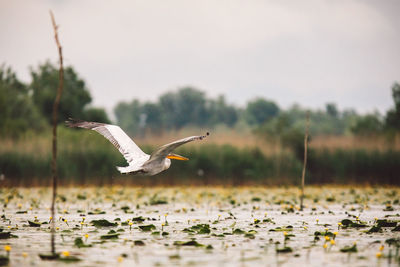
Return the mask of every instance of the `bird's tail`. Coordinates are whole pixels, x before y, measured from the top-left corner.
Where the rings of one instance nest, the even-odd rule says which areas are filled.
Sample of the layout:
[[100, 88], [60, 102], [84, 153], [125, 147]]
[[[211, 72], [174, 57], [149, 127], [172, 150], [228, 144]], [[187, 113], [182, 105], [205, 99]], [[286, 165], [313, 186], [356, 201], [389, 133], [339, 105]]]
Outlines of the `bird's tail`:
[[132, 166], [120, 167], [118, 166], [116, 167], [118, 171], [122, 174], [126, 174], [131, 173], [135, 174], [138, 173], [143, 173], [143, 170], [142, 169], [132, 168]]
[[117, 169], [120, 173], [125, 174], [130, 172], [129, 167], [130, 166], [124, 167], [120, 167], [118, 166], [116, 167]]

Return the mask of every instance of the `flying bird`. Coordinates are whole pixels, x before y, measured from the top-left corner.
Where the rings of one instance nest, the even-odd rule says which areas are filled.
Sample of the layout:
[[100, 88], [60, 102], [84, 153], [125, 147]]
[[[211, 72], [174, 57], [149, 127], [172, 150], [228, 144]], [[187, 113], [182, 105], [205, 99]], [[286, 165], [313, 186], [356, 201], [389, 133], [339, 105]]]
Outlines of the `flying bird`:
[[70, 118], [70, 119], [65, 122], [68, 127], [75, 128], [83, 128], [93, 130], [99, 133], [111, 142], [119, 151], [124, 157], [128, 163], [128, 166], [122, 167], [117, 167], [118, 171], [124, 174], [131, 174], [154, 175], [159, 173], [169, 168], [171, 164], [171, 159], [182, 160], [188, 160], [188, 158], [172, 153], [172, 151], [183, 144], [197, 140], [201, 140], [208, 136], [209, 132], [204, 135], [187, 137], [162, 146], [157, 149], [150, 155], [143, 152], [135, 143], [119, 126], [95, 122], [89, 122]]

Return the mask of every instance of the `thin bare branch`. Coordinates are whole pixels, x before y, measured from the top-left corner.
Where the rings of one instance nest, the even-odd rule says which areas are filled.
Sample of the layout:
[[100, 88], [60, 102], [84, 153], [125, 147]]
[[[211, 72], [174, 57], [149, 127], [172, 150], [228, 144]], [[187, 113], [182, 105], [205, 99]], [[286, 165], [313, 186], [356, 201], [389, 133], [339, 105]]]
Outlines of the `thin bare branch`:
[[305, 177], [306, 167], [307, 161], [307, 157], [308, 139], [309, 131], [310, 117], [309, 110], [306, 115], [306, 125], [304, 141], [304, 158], [302, 174], [301, 188], [300, 205], [300, 210], [302, 211], [304, 206], [303, 205], [304, 195]]
[[51, 214], [52, 218], [51, 223], [51, 252], [53, 255], [56, 254], [55, 245], [55, 205], [57, 193], [57, 184], [58, 180], [57, 171], [57, 131], [58, 109], [63, 89], [64, 72], [63, 65], [62, 47], [61, 47], [58, 36], [58, 28], [52, 11], [50, 9], [50, 14], [53, 27], [54, 31], [54, 36], [58, 51], [59, 59], [59, 83], [56, 98], [53, 105], [53, 127], [52, 150], [52, 178], [53, 176], [52, 185], [53, 193], [52, 197]]

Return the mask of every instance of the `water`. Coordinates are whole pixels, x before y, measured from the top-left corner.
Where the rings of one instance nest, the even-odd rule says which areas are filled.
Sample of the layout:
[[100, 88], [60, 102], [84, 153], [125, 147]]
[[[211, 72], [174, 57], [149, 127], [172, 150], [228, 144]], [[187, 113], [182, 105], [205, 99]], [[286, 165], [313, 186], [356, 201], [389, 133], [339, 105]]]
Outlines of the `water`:
[[[393, 227], [383, 228], [381, 233], [366, 233], [375, 223], [375, 218], [400, 221], [399, 208], [400, 188], [362, 188], [352, 189], [344, 187], [306, 188], [305, 211], [298, 211], [298, 189], [294, 188], [198, 188], [129, 188], [114, 187], [110, 188], [62, 188], [58, 191], [62, 197], [57, 202], [57, 252], [65, 251], [81, 260], [73, 265], [82, 266], [206, 266], [322, 266], [375, 266], [391, 264], [396, 267], [399, 263], [395, 256], [396, 248], [384, 243], [389, 238], [400, 238], [400, 232], [392, 232]], [[10, 231], [19, 238], [0, 239], [1, 250], [5, 245], [11, 245], [10, 266], [48, 266], [71, 265], [57, 261], [43, 261], [37, 255], [50, 252], [50, 224], [43, 224], [39, 227], [29, 227], [28, 220], [49, 223], [50, 211], [50, 189], [45, 188], [25, 189], [1, 189], [1, 198], [4, 205], [0, 227], [6, 232]], [[111, 222], [121, 223], [138, 216], [145, 217], [145, 222], [98, 228], [90, 224], [92, 220], [105, 219]], [[365, 228], [339, 228], [338, 223], [344, 219], [358, 220], [369, 225]], [[198, 224], [210, 224], [210, 234], [187, 233], [182, 230]], [[323, 237], [314, 242], [314, 231], [327, 232], [338, 232], [333, 245]], [[105, 240], [100, 237], [112, 230], [120, 234], [118, 239]], [[93, 247], [81, 248], [74, 246], [74, 240], [79, 237]], [[174, 245], [178, 241], [186, 242], [196, 240], [202, 247]], [[340, 248], [357, 245], [358, 253], [342, 253]], [[143, 232], [138, 226], [152, 224], [157, 228], [151, 232]], [[285, 246], [292, 248], [292, 253], [277, 253], [276, 250]], [[254, 230], [253, 234], [231, 234], [236, 228], [248, 233]], [[165, 236], [151, 234], [164, 231], [170, 233]], [[134, 245], [137, 240], [144, 241], [144, 246]], [[284, 231], [269, 231], [278, 227], [287, 229]], [[97, 210], [106, 214], [88, 215]], [[285, 233], [292, 237], [284, 242]], [[380, 259], [375, 255], [379, 252], [383, 253]], [[389, 201], [393, 211], [387, 208]], [[127, 213], [123, 210], [124, 206], [128, 207]], [[27, 214], [16, 214], [25, 210]], [[7, 255], [3, 249], [2, 255]]]

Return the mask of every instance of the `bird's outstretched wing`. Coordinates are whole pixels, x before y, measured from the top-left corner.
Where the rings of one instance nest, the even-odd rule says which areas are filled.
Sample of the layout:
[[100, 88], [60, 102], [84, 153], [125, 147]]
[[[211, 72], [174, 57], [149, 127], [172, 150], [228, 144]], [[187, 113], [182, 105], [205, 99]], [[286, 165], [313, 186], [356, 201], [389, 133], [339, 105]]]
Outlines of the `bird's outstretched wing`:
[[163, 160], [169, 154], [178, 147], [186, 143], [191, 142], [197, 140], [201, 140], [205, 138], [210, 134], [207, 131], [206, 135], [194, 136], [189, 137], [178, 140], [168, 144], [162, 146], [155, 150], [151, 155], [149, 161], [158, 160]]
[[119, 126], [101, 123], [93, 122], [89, 122], [70, 118], [66, 123], [66, 125], [72, 128], [82, 128], [94, 130], [102, 135], [112, 143], [119, 151], [124, 157], [127, 160], [128, 164], [134, 163], [134, 161], [140, 158], [149, 156], [143, 152], [134, 142]]

